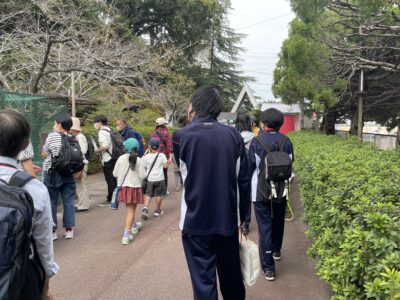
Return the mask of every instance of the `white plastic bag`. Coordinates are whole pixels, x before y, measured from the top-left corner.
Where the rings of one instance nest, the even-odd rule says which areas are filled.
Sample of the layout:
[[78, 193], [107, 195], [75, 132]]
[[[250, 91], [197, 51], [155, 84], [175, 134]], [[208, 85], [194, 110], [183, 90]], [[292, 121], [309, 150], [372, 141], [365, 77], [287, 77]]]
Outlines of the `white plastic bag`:
[[260, 273], [260, 262], [258, 246], [254, 242], [247, 238], [242, 238], [240, 245], [240, 251], [241, 269], [244, 280], [248, 286], [252, 286], [255, 284], [258, 277]]

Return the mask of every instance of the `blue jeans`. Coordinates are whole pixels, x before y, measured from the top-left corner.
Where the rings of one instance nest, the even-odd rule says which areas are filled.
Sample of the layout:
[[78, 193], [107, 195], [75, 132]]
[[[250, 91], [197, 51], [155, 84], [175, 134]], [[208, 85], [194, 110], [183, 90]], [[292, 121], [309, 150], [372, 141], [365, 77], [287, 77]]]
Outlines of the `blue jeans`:
[[44, 183], [48, 190], [50, 196], [52, 212], [52, 216], [54, 224], [53, 231], [57, 230], [57, 211], [58, 197], [60, 193], [63, 204], [63, 227], [66, 228], [71, 227], [75, 227], [75, 214], [74, 203], [75, 199], [76, 187], [75, 179], [73, 175], [62, 175], [57, 172], [51, 175], [45, 172]]

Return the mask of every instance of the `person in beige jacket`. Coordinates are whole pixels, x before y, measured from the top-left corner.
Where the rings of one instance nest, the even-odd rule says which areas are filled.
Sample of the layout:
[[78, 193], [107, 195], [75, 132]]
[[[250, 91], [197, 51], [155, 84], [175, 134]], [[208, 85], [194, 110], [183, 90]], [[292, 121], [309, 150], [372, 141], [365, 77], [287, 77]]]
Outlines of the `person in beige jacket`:
[[88, 143], [86, 138], [81, 132], [80, 121], [78, 118], [72, 117], [73, 126], [71, 127], [70, 131], [77, 139], [83, 155], [84, 169], [76, 174], [75, 173], [76, 185], [76, 191], [78, 203], [75, 207], [76, 212], [88, 211], [90, 204], [89, 196], [87, 186], [87, 181], [88, 161], [85, 156], [88, 150]]

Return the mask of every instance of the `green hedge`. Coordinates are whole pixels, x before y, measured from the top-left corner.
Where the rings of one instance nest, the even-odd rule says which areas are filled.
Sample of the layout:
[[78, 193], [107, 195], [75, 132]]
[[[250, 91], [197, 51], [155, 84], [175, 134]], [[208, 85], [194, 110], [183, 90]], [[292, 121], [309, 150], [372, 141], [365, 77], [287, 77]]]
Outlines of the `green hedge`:
[[[88, 173], [93, 174], [98, 172], [102, 170], [102, 166], [100, 158], [100, 156], [96, 155], [95, 155], [93, 160], [89, 163]], [[142, 133], [146, 143], [148, 142], [150, 133], [155, 130], [155, 126], [136, 125], [138, 126], [134, 126], [134, 129]], [[98, 131], [94, 128], [93, 124], [88, 124], [82, 127], [82, 129], [83, 134], [85, 134], [89, 142], [91, 136], [97, 141]], [[172, 128], [168, 130], [171, 132], [169, 133], [172, 133], [176, 130]]]
[[327, 136], [309, 132], [302, 132], [289, 135], [295, 146], [295, 170], [300, 182], [301, 197], [305, 210], [304, 220], [309, 225], [308, 236], [313, 242], [308, 254], [320, 258], [317, 267], [320, 276], [330, 284], [335, 294], [333, 299], [400, 299], [400, 151], [380, 151], [370, 144], [361, 142], [356, 139], [343, 140], [335, 136]]

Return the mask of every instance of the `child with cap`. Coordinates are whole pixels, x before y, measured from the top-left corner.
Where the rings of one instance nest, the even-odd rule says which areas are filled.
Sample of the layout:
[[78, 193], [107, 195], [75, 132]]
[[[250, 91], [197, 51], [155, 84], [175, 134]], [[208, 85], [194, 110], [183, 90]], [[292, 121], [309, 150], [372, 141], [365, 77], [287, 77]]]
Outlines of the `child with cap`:
[[166, 193], [166, 189], [164, 173], [164, 168], [168, 168], [168, 162], [167, 158], [164, 154], [159, 152], [160, 144], [160, 140], [157, 138], [150, 138], [149, 142], [150, 152], [143, 157], [144, 165], [146, 172], [146, 177], [148, 181], [146, 190], [144, 191], [145, 195], [145, 205], [142, 211], [142, 219], [147, 221], [148, 215], [148, 207], [152, 198], [156, 196], [156, 209], [154, 213], [154, 217], [159, 217], [164, 213], [161, 209], [162, 198]]
[[126, 207], [125, 229], [122, 241], [122, 245], [128, 245], [134, 238], [134, 237], [139, 231], [142, 226], [141, 222], [135, 222], [135, 215], [137, 204], [144, 204], [143, 192], [141, 186], [141, 182], [145, 176], [143, 160], [136, 155], [139, 148], [139, 142], [133, 138], [129, 138], [123, 143], [125, 151], [129, 153], [119, 156], [112, 174], [117, 178], [117, 184], [120, 188], [118, 199], [119, 202], [125, 203]]

